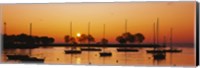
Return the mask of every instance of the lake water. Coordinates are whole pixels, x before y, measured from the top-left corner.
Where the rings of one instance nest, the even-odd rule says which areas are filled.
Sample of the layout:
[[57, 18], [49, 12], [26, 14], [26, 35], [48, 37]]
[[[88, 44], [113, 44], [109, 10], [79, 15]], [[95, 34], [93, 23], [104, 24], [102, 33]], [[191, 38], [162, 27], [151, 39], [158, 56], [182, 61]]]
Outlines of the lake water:
[[[146, 53], [146, 50], [152, 50], [152, 48], [135, 48], [140, 50], [137, 52], [117, 52], [116, 48], [113, 47], [113, 48], [108, 47], [103, 50], [107, 52], [112, 52], [112, 56], [108, 57], [100, 57], [99, 52], [101, 51], [82, 51], [82, 53], [80, 54], [65, 54], [64, 50], [69, 50], [72, 48], [68, 47], [44, 47], [46, 48], [41, 47], [40, 48], [30, 49], [8, 49], [4, 50], [2, 60], [6, 63], [20, 63], [20, 60], [11, 60], [7, 59], [6, 55], [29, 55], [30, 57], [34, 57], [44, 59], [44, 63], [47, 64], [83, 64], [102, 65], [128, 65], [133, 66], [140, 65], [144, 66], [150, 65], [150, 66], [154, 65], [157, 66], [195, 66], [195, 60], [196, 62], [194, 48], [190, 47], [180, 47], [178, 48], [183, 50], [182, 51], [181, 53], [166, 53], [166, 58], [161, 60], [156, 60], [154, 59], [152, 54]], [[81, 48], [76, 48], [79, 49]]]

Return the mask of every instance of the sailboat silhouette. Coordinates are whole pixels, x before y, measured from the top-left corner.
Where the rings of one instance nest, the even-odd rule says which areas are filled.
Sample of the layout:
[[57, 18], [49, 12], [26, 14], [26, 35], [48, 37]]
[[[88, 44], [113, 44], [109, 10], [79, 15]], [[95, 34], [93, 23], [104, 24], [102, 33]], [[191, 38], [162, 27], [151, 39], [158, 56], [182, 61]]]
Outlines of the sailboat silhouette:
[[[70, 50], [65, 50], [65, 54], [81, 54], [81, 51], [73, 48], [77, 48], [75, 46], [70, 48], [72, 49]], [[70, 35], [72, 39], [72, 22], [70, 22]], [[72, 43], [73, 45], [73, 42]]]
[[[172, 32], [173, 32], [173, 29], [172, 28], [170, 29], [170, 49], [168, 50], [167, 49], [158, 49], [158, 48], [154, 48], [154, 50], [147, 50], [147, 53], [165, 53], [165, 52], [174, 52], [175, 54], [176, 52], [182, 52], [182, 50], [178, 50], [178, 49], [173, 49], [173, 46], [172, 46], [172, 36], [173, 36], [173, 33]], [[154, 39], [154, 43], [153, 44], [159, 44], [159, 18], [157, 18], [157, 33], [155, 33], [155, 25], [154, 25], [154, 34], [157, 34], [157, 38], [156, 41], [157, 41], [157, 43], [155, 43], [155, 39]], [[166, 45], [164, 45], [165, 47]], [[155, 37], [154, 38], [155, 38]]]
[[[81, 51], [101, 51], [101, 49], [99, 48], [92, 48], [89, 46], [87, 47], [89, 48], [81, 48]], [[90, 21], [88, 24], [88, 37], [90, 34]], [[88, 39], [87, 38], [88, 42], [88, 45], [90, 44], [90, 40]]]
[[[105, 47], [103, 47], [103, 52], [98, 53], [100, 54], [100, 57], [111, 56], [112, 56], [112, 53], [110, 52], [105, 52]], [[105, 23], [103, 26], [103, 35], [105, 39]], [[104, 45], [106, 45], [105, 43]]]
[[[136, 49], [131, 49], [126, 47], [124, 48], [117, 48], [117, 51], [120, 52], [138, 52], [140, 50]], [[127, 18], [125, 21], [125, 33], [127, 33]]]

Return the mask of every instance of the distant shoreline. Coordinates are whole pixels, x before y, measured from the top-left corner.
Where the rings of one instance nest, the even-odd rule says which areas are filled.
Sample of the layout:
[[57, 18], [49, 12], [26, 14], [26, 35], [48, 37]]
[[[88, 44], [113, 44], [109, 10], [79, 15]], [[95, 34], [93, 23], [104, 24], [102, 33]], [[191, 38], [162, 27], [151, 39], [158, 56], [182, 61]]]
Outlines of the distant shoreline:
[[26, 44], [15, 44], [11, 45], [6, 45], [2, 47], [6, 49], [22, 48], [30, 48], [45, 47], [50, 47], [48, 46], [56, 47], [129, 47], [144, 48], [144, 47], [147, 48], [159, 47], [163, 47], [165, 46], [161, 46], [156, 44], [44, 44], [38, 45], [34, 44], [30, 45]]

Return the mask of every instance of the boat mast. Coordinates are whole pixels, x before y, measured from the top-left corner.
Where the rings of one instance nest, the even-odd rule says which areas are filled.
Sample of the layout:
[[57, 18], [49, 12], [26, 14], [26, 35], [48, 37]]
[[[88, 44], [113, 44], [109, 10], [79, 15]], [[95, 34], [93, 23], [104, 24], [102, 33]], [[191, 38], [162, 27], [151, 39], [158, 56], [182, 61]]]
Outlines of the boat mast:
[[[90, 21], [88, 24], [88, 36], [89, 38], [90, 32]], [[88, 50], [88, 60], [89, 64], [91, 64], [90, 59], [90, 52]], [[88, 44], [90, 44], [90, 40], [88, 39]], [[90, 46], [88, 46], [88, 49], [90, 49]]]
[[157, 44], [159, 44], [159, 18], [157, 18]]
[[166, 46], [166, 36], [164, 36], [163, 40], [164, 38], [163, 42], [163, 46]]
[[[90, 21], [88, 24], [88, 37], [90, 34]], [[90, 44], [90, 40], [88, 38], [88, 44]]]
[[127, 19], [125, 19], [125, 33], [127, 33]]
[[[32, 23], [30, 23], [30, 36], [32, 36]], [[31, 49], [27, 50], [29, 51], [29, 55], [31, 55]]]
[[30, 36], [32, 36], [32, 23], [30, 23]]
[[173, 28], [170, 28], [170, 49], [174, 48], [172, 47], [173, 43], [172, 45], [173, 41]]
[[105, 23], [103, 26], [103, 37], [105, 40]]
[[4, 22], [4, 33], [6, 36], [6, 22]]
[[70, 37], [72, 37], [72, 22], [70, 22]]
[[155, 35], [156, 37], [155, 30], [155, 23], [153, 23], [153, 43], [155, 46], [156, 40]]
[[[70, 23], [70, 40], [72, 38], [72, 20]], [[73, 63], [72, 58], [73, 60], [72, 56], [73, 56], [71, 53], [71, 61], [70, 59], [71, 65]], [[71, 47], [71, 50], [73, 50], [73, 47]], [[69, 41], [73, 42], [72, 41], [72, 40]]]
[[[125, 19], [125, 33], [127, 33], [127, 19]], [[125, 51], [125, 64], [127, 64], [127, 53]], [[126, 46], [125, 49], [127, 49]]]

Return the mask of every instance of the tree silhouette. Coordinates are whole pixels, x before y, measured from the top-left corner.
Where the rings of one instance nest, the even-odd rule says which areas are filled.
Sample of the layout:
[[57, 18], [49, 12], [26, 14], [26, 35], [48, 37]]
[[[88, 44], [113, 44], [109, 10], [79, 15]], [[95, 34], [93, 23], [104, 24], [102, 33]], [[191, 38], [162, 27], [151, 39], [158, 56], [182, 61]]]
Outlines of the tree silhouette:
[[136, 33], [135, 35], [136, 41], [139, 41], [137, 42], [142, 43], [145, 39], [144, 35], [140, 33]]
[[29, 42], [26, 42], [30, 39], [27, 38], [29, 38], [28, 35], [27, 35], [23, 33], [19, 35], [17, 35], [17, 42], [18, 40], [20, 44], [27, 44]]
[[70, 42], [70, 36], [68, 35], [67, 34], [64, 38], [65, 42], [68, 43]]
[[9, 35], [11, 36], [7, 35], [3, 35], [3, 44], [15, 44], [17, 42], [16, 35]]
[[117, 41], [122, 44], [126, 43], [127, 42], [126, 39], [121, 36], [119, 36], [116, 38], [116, 42]]
[[70, 42], [73, 44], [77, 44], [77, 43], [74, 37], [70, 37]]
[[71, 36], [67, 35], [64, 37], [66, 43], [71, 44], [77, 44], [77, 43], [74, 37], [69, 37]]
[[34, 41], [35, 43], [33, 44], [41, 44], [40, 39], [41, 38], [37, 36], [33, 36]]
[[50, 43], [48, 37], [44, 36], [43, 35], [40, 39], [42, 44], [46, 44]]
[[53, 43], [55, 41], [54, 38], [49, 38], [49, 43]]
[[130, 43], [134, 43], [135, 39], [135, 36], [131, 34], [131, 36], [130, 34], [128, 40]]
[[88, 42], [94, 42], [95, 40], [93, 36], [92, 35], [88, 35], [87, 38]]
[[35, 44], [35, 41], [33, 37], [31, 36], [27, 36], [26, 40], [27, 38], [26, 43], [27, 44]]
[[54, 42], [54, 39], [52, 38], [50, 38], [46, 36], [43, 36], [40, 38], [42, 43], [45, 44], [50, 44]]
[[102, 39], [101, 40], [102, 45], [103, 44], [107, 44], [108, 42], [108, 40], [104, 38]]
[[2, 34], [3, 40], [3, 44], [8, 44], [8, 37], [5, 33], [3, 36]]
[[124, 33], [120, 36], [117, 37], [116, 40], [117, 41], [120, 43], [128, 43], [126, 42], [135, 43], [137, 42], [142, 43], [143, 42], [145, 38], [143, 34], [139, 33], [134, 34], [134, 35], [128, 32], [127, 32], [125, 33]]
[[82, 34], [80, 35], [82, 36], [78, 37], [78, 41], [81, 43], [85, 43], [86, 42], [88, 38], [86, 34]]
[[95, 38], [91, 35], [81, 34], [81, 36], [77, 38], [80, 43], [86, 43], [86, 41], [91, 42], [95, 42]]
[[124, 39], [128, 42], [133, 43], [135, 40], [135, 36], [128, 32], [124, 33], [122, 35]]
[[22, 33], [23, 34], [15, 35], [3, 35], [3, 40], [4, 38], [3, 43], [6, 45], [21, 44], [26, 44], [28, 47], [28, 45], [39, 44], [49, 44], [54, 42], [54, 38], [45, 36], [40, 37], [36, 36], [32, 36]]

